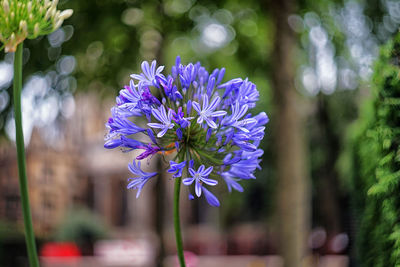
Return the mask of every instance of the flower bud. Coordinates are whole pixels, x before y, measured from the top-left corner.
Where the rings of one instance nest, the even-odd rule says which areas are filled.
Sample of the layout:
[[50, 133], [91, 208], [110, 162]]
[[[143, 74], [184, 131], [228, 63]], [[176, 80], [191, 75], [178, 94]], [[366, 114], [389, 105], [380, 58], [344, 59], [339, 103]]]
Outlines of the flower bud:
[[3, 9], [5, 14], [7, 14], [10, 10], [8, 0], [3, 0]]
[[36, 23], [34, 26], [34, 36], [37, 36], [40, 32], [39, 23]]
[[19, 27], [22, 32], [24, 35], [28, 33], [27, 24], [25, 20], [21, 20], [23, 21], [20, 21]]
[[32, 9], [32, 2], [30, 1], [29, 3], [28, 1], [27, 8], [28, 13], [31, 13]]
[[73, 11], [72, 9], [68, 9], [63, 11], [62, 11], [58, 17], [60, 19], [64, 20], [70, 17], [71, 15], [72, 17]]
[[63, 19], [57, 19], [55, 23], [54, 22], [53, 30], [55, 30], [59, 28], [62, 24], [63, 23]]

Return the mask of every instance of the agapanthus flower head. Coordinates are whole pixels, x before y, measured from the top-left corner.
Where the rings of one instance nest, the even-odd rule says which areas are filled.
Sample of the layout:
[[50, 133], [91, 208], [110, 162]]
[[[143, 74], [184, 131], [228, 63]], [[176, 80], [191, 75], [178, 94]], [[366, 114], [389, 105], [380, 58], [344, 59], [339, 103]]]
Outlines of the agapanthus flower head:
[[136, 178], [130, 178], [128, 188], [137, 189], [139, 194], [145, 183], [157, 174], [142, 172], [139, 161], [160, 153], [162, 157], [170, 157], [168, 171], [174, 179], [182, 179], [182, 183], [189, 189], [189, 199], [204, 196], [210, 205], [219, 206], [220, 202], [211, 191], [223, 181], [229, 191], [244, 191], [239, 181], [255, 179], [254, 173], [256, 169], [260, 169], [260, 163], [263, 152], [259, 145], [264, 136], [265, 126], [269, 120], [265, 112], [253, 115], [250, 111], [259, 99], [259, 92], [252, 82], [238, 78], [222, 83], [225, 69], [217, 69], [210, 73], [198, 63], [194, 64], [182, 65], [178, 56], [170, 74], [163, 74], [163, 66], [157, 67], [155, 61], [142, 63], [142, 74], [131, 74], [132, 82], [119, 92], [116, 105], [112, 109], [112, 115], [106, 125], [109, 130], [104, 147], [111, 149], [119, 146], [126, 151], [141, 150], [129, 168]]
[[0, 42], [4, 43], [5, 52], [15, 52], [17, 45], [27, 39], [33, 39], [41, 35], [46, 35], [54, 31], [60, 27], [65, 19], [69, 18], [73, 13], [72, 9], [69, 9], [62, 11], [57, 10], [58, 0], [0, 0]]

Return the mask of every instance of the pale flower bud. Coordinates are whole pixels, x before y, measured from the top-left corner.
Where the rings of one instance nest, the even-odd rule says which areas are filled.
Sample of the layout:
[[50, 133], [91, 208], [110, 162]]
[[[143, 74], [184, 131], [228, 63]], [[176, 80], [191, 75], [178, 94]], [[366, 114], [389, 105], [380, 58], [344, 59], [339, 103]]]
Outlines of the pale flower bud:
[[55, 30], [59, 28], [62, 24], [63, 23], [63, 19], [57, 19], [53, 27], [53, 30]]
[[52, 10], [53, 10], [51, 6], [47, 11], [45, 15], [45, 18], [46, 20], [50, 18], [51, 16]]
[[3, 9], [5, 14], [7, 14], [10, 10], [8, 0], [3, 0]]
[[27, 22], [25, 20], [21, 20], [23, 21], [20, 21], [19, 27], [21, 31], [25, 34], [27, 34], [28, 31], [27, 26]]
[[32, 9], [32, 2], [30, 1], [29, 3], [28, 1], [27, 8], [28, 13], [31, 13]]
[[40, 32], [39, 23], [36, 23], [34, 26], [34, 36], [37, 36]]
[[58, 17], [59, 19], [63, 19], [64, 20], [70, 17], [71, 15], [72, 17], [73, 11], [72, 9], [68, 9], [63, 11], [62, 11]]

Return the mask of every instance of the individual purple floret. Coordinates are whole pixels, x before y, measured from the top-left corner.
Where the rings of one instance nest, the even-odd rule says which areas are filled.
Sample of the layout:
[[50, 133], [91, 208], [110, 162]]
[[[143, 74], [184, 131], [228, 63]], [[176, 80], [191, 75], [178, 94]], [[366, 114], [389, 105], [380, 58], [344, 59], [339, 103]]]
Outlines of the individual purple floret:
[[170, 161], [170, 169], [168, 169], [168, 172], [171, 173], [176, 173], [173, 176], [174, 178], [179, 177], [183, 176], [182, 175], [183, 170], [186, 165], [186, 161], [179, 163], [173, 162], [175, 161]]
[[141, 164], [139, 161], [136, 165], [136, 161], [133, 161], [133, 163], [128, 165], [129, 170], [135, 175], [138, 177], [130, 178], [128, 180], [129, 182], [127, 188], [130, 189], [136, 189], [138, 190], [136, 196], [136, 198], [138, 198], [144, 185], [148, 182], [149, 179], [157, 175], [157, 173], [155, 172], [148, 173], [141, 170]]
[[200, 105], [197, 102], [193, 101], [193, 108], [197, 111], [199, 116], [196, 122], [200, 124], [205, 120], [209, 127], [216, 129], [217, 128], [217, 124], [211, 119], [215, 117], [220, 117], [226, 115], [227, 113], [228, 112], [222, 110], [218, 111], [214, 111], [218, 106], [220, 102], [220, 97], [216, 96], [212, 101], [210, 105], [209, 106], [209, 102], [207, 94], [203, 94], [203, 102], [202, 109], [200, 109]]
[[144, 85], [150, 86], [154, 86], [158, 87], [156, 79], [156, 75], [160, 75], [164, 68], [164, 66], [159, 66], [156, 70], [156, 62], [157, 61], [153, 60], [150, 67], [148, 62], [144, 61], [141, 65], [141, 66], [143, 73], [139, 74], [132, 74], [131, 77], [132, 78], [137, 80]]
[[152, 114], [158, 121], [162, 122], [162, 124], [158, 123], [148, 123], [147, 125], [152, 128], [162, 129], [157, 135], [158, 139], [165, 135], [168, 129], [172, 129], [174, 126], [172, 122], [171, 123], [172, 117], [172, 111], [170, 108], [168, 111], [168, 116], [166, 113], [165, 109], [163, 105], [161, 105], [159, 109], [152, 109]]
[[240, 181], [255, 179], [254, 172], [259, 169], [263, 150], [258, 147], [264, 136], [265, 126], [270, 120], [265, 112], [251, 113], [259, 98], [259, 93], [255, 84], [246, 79], [237, 78], [224, 82], [225, 68], [216, 69], [209, 73], [199, 62], [183, 65], [178, 56], [169, 73], [163, 73], [164, 66], [157, 67], [156, 61], [141, 63], [142, 73], [132, 74], [130, 84], [120, 91], [106, 126], [109, 132], [106, 136], [104, 147], [110, 149], [121, 147], [124, 152], [135, 152], [135, 161], [128, 166], [136, 178], [129, 178], [128, 188], [137, 189], [138, 197], [145, 183], [157, 174], [156, 172], [147, 173], [140, 170], [140, 160], [145, 160], [148, 164], [155, 154], [164, 157], [169, 164], [167, 170], [177, 182], [183, 183], [188, 190], [189, 200], [203, 195], [211, 206], [219, 206], [220, 202], [211, 190], [221, 182], [225, 183], [228, 191], [244, 191]]
[[207, 178], [211, 173], [213, 169], [213, 167], [212, 166], [206, 169], [204, 165], [201, 165], [197, 171], [191, 168], [189, 168], [189, 172], [192, 177], [183, 179], [182, 182], [186, 185], [191, 185], [195, 180], [195, 192], [198, 197], [202, 196], [201, 195], [202, 189], [202, 183], [204, 183], [211, 186], [214, 186], [218, 184], [218, 181], [211, 179]]

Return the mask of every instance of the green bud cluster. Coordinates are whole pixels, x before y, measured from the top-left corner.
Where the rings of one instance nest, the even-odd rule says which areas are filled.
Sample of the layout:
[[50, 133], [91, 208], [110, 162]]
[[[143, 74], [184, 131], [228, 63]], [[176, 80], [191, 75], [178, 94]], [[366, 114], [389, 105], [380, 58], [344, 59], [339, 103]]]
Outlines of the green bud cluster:
[[0, 51], [4, 46], [5, 52], [15, 52], [18, 45], [26, 39], [33, 39], [39, 36], [48, 34], [54, 31], [60, 27], [65, 19], [69, 18], [72, 14], [74, 10], [70, 9], [62, 11], [57, 10], [58, 0], [0, 0], [0, 41], [4, 45], [0, 47]]

